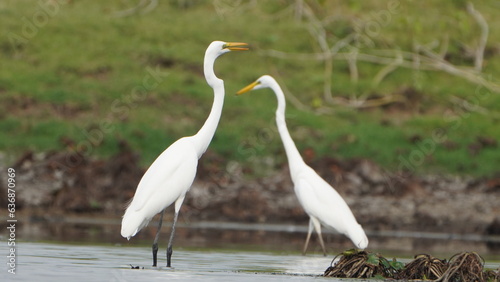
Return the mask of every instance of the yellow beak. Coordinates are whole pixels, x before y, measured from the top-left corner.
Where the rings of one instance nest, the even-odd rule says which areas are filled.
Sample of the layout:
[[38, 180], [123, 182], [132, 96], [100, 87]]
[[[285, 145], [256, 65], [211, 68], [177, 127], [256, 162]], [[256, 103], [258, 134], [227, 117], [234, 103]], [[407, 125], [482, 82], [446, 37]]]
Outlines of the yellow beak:
[[257, 81], [256, 81], [252, 83], [238, 91], [236, 94], [239, 95], [243, 94], [250, 91], [256, 86], [260, 83]]
[[235, 42], [227, 42], [224, 46], [223, 48], [226, 49], [228, 49], [232, 51], [242, 51], [249, 50], [249, 47], [247, 43]]

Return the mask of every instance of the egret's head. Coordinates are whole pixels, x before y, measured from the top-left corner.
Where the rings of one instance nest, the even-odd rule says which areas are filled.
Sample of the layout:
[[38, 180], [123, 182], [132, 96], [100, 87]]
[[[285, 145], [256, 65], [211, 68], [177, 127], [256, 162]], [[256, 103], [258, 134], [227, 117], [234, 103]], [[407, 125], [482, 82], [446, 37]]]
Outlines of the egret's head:
[[274, 78], [268, 75], [263, 75], [255, 81], [237, 92], [237, 96], [253, 90], [261, 89], [266, 88], [270, 88], [272, 84], [275, 84], [276, 82]]
[[206, 53], [211, 54], [215, 57], [217, 57], [221, 55], [230, 51], [244, 51], [249, 49], [248, 45], [247, 43], [233, 42], [232, 42], [215, 41], [211, 43], [207, 49]]

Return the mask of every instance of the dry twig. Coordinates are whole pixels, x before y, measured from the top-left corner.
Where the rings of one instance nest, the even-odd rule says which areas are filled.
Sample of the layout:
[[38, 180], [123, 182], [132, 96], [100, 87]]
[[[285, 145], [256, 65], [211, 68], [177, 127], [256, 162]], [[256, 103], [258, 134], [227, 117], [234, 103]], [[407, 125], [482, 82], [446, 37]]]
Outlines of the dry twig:
[[449, 264], [445, 260], [441, 260], [427, 254], [419, 254], [421, 255], [416, 255], [414, 260], [409, 263], [405, 265], [404, 269], [396, 276], [399, 279], [407, 279], [405, 280], [414, 279], [432, 279], [432, 280], [440, 278], [447, 269]]
[[485, 281], [485, 275], [483, 271], [484, 260], [475, 252], [465, 252], [457, 254], [450, 259], [449, 267], [437, 281], [447, 282], [452, 281], [475, 281], [480, 282]]
[[477, 72], [481, 72], [483, 63], [484, 52], [486, 45], [489, 33], [489, 26], [484, 18], [481, 13], [474, 9], [473, 5], [470, 1], [467, 5], [467, 10], [470, 15], [475, 19], [481, 29], [481, 35], [479, 45], [476, 50], [475, 61], [475, 69]]
[[155, 9], [158, 4], [158, 0], [141, 0], [138, 5], [129, 9], [114, 12], [114, 17], [123, 17], [130, 16], [137, 13], [144, 14], [150, 12]]

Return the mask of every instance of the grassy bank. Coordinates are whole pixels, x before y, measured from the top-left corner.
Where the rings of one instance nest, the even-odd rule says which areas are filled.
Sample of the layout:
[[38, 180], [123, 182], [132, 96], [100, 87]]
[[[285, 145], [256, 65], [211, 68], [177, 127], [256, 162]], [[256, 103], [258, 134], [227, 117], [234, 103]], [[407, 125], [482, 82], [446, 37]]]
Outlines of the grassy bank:
[[[498, 173], [500, 161], [499, 94], [492, 89], [446, 71], [418, 69], [394, 63], [379, 63], [357, 58], [355, 72], [345, 57], [333, 57], [331, 75], [325, 76], [325, 61], [299, 55], [322, 52], [317, 34], [325, 34], [325, 44], [332, 46], [349, 36], [354, 39], [338, 51], [345, 54], [366, 54], [393, 59], [411, 52], [424, 55], [429, 51], [442, 54], [447, 62], [471, 72], [474, 65], [474, 51], [480, 44], [481, 28], [462, 1], [416, 3], [411, 1], [363, 4], [341, 1], [305, 2], [309, 10], [297, 10], [293, 5], [296, 1], [160, 1], [156, 7], [140, 7], [132, 11], [136, 1], [8, 1], [0, 3], [0, 24], [3, 28], [0, 44], [0, 150], [14, 157], [25, 151], [76, 150], [98, 157], [105, 157], [117, 152], [120, 141], [125, 139], [142, 157], [145, 167], [165, 148], [179, 137], [194, 134], [208, 116], [213, 96], [203, 77], [202, 64], [205, 47], [213, 40], [242, 41], [252, 44], [252, 52], [224, 54], [216, 63], [216, 74], [226, 82], [226, 98], [222, 118], [210, 149], [230, 160], [241, 162], [245, 166], [280, 166], [286, 159], [274, 125], [275, 97], [270, 91], [253, 92], [239, 98], [232, 94], [264, 73], [273, 74], [288, 90], [288, 126], [299, 148], [314, 153], [312, 157], [369, 158], [391, 170], [407, 169], [420, 173], [432, 172], [485, 176]], [[474, 7], [490, 26], [481, 72], [474, 75], [495, 82], [500, 71], [500, 32], [499, 5], [494, 1], [476, 1]], [[324, 94], [325, 77], [331, 77], [332, 100]], [[157, 82], [153, 85], [144, 85], [147, 79]], [[270, 163], [262, 160], [272, 156]]]

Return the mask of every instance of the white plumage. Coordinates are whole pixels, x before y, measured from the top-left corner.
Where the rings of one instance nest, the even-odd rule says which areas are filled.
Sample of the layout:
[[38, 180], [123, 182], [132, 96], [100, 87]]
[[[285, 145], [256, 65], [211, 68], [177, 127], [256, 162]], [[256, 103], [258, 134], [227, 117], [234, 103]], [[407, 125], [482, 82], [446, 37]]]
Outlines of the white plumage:
[[368, 239], [362, 227], [356, 220], [348, 205], [335, 189], [322, 178], [310, 167], [304, 162], [291, 137], [286, 126], [285, 115], [286, 102], [285, 97], [278, 83], [270, 76], [264, 75], [248, 86], [238, 91], [238, 95], [242, 94], [249, 91], [264, 88], [269, 88], [273, 90], [278, 100], [278, 106], [276, 112], [276, 122], [287, 156], [292, 180], [294, 184], [294, 190], [300, 203], [310, 218], [309, 229], [303, 252], [305, 254], [313, 227], [318, 234], [323, 251], [326, 255], [326, 250], [322, 239], [321, 230], [321, 224], [334, 229], [350, 238], [356, 247], [360, 249], [365, 249], [368, 245]]
[[185, 137], [180, 139], [167, 148], [153, 163], [146, 172], [142, 178], [138, 186], [134, 197], [123, 216], [121, 234], [125, 238], [129, 239], [137, 234], [142, 228], [146, 226], [153, 217], [176, 201], [175, 211], [177, 214], [184, 199], [185, 195], [190, 188], [195, 178], [198, 160], [198, 156], [196, 155], [195, 146], [191, 143], [192, 137]]
[[121, 235], [129, 239], [138, 233], [156, 214], [161, 213], [160, 221], [153, 245], [153, 266], [157, 265], [158, 240], [165, 208], [175, 202], [175, 214], [167, 250], [167, 267], [171, 266], [172, 244], [178, 214], [184, 199], [194, 180], [199, 159], [207, 149], [213, 137], [220, 119], [224, 100], [224, 81], [216, 77], [213, 69], [216, 58], [225, 53], [232, 51], [249, 50], [246, 43], [214, 41], [210, 44], [205, 53], [204, 62], [204, 74], [207, 82], [214, 91], [214, 100], [210, 114], [202, 127], [195, 135], [179, 139], [166, 149], [152, 164], [141, 179], [135, 194], [122, 219]]

